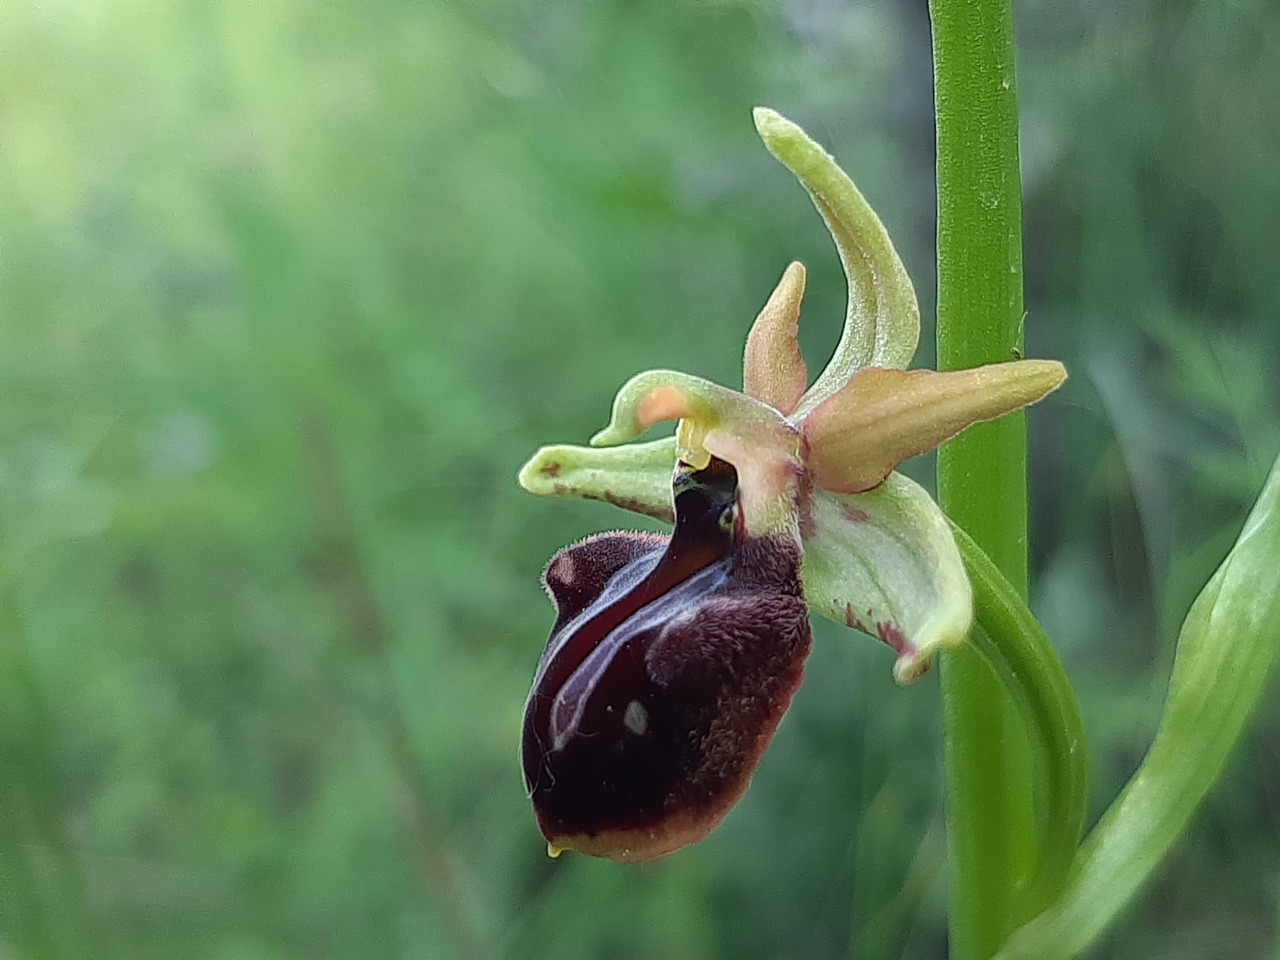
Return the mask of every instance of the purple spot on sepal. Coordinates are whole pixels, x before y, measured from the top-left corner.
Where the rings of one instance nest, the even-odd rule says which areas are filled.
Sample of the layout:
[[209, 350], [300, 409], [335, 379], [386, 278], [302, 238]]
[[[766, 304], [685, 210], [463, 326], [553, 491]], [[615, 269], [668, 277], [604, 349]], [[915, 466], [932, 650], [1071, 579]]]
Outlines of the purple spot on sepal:
[[869, 513], [862, 509], [843, 502], [840, 505], [840, 512], [844, 519], [852, 523], [859, 524], [868, 522], [870, 519]]
[[[898, 654], [899, 663], [904, 659], [915, 658], [918, 652], [918, 647], [908, 639], [898, 625], [892, 621], [880, 621], [876, 623], [875, 635]], [[917, 665], [911, 675], [912, 679], [921, 676], [932, 668], [932, 661], [926, 661]]]
[[[845, 607], [845, 624], [851, 628], [870, 635], [872, 631], [868, 629], [867, 625], [858, 615], [855, 611], [851, 603], [846, 602]], [[867, 614], [870, 615], [870, 610]]]
[[876, 622], [876, 635], [885, 643], [901, 656], [914, 656], [918, 651], [917, 647], [908, 639], [896, 623], [889, 621]]

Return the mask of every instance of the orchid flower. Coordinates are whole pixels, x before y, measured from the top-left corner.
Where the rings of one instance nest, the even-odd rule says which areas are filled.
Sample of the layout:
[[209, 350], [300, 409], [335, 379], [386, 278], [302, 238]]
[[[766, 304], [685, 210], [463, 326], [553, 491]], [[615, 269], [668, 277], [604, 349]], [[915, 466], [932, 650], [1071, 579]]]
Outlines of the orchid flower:
[[[804, 607], [888, 643], [897, 654], [893, 674], [901, 684], [918, 679], [940, 650], [964, 643], [974, 613], [971, 587], [947, 518], [923, 488], [894, 469], [969, 427], [1033, 404], [1063, 383], [1067, 372], [1055, 361], [1019, 360], [954, 372], [904, 369], [916, 351], [920, 314], [911, 282], [879, 219], [835, 160], [793, 123], [771, 110], [757, 108], [754, 122], [766, 146], [804, 185], [834, 238], [849, 285], [844, 330], [829, 364], [810, 386], [796, 337], [806, 272], [799, 262], [788, 266], [747, 336], [741, 392], [677, 371], [655, 370], [635, 375], [616, 395], [610, 422], [586, 447], [559, 445], [541, 448], [519, 473], [522, 486], [537, 494], [595, 499], [676, 524], [671, 537], [617, 532], [587, 539], [552, 558], [543, 579], [559, 612], [526, 704], [522, 750], [526, 788], [551, 851], [567, 848], [624, 861], [651, 859], [706, 837], [739, 799], [801, 680], [811, 636]], [[675, 437], [632, 444], [652, 427], [675, 420]]]

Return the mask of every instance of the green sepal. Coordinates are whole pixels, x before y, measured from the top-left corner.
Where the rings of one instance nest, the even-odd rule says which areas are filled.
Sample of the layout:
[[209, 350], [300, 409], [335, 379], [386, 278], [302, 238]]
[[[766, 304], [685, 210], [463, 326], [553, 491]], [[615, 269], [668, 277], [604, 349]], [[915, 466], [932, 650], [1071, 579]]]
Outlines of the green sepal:
[[797, 420], [841, 388], [857, 370], [870, 366], [904, 369], [914, 355], [919, 340], [919, 308], [911, 281], [880, 219], [833, 157], [794, 123], [769, 108], [757, 107], [753, 114], [758, 133], [769, 151], [791, 170], [810, 195], [835, 242], [848, 282], [848, 304], [843, 332], [831, 360], [801, 400], [794, 414]]
[[808, 602], [815, 612], [885, 641], [899, 653], [893, 672], [899, 683], [909, 683], [923, 673], [940, 650], [963, 644], [973, 618], [972, 590], [947, 519], [922, 487], [895, 471], [878, 488], [861, 494], [839, 495], [820, 490], [813, 490], [802, 573]]

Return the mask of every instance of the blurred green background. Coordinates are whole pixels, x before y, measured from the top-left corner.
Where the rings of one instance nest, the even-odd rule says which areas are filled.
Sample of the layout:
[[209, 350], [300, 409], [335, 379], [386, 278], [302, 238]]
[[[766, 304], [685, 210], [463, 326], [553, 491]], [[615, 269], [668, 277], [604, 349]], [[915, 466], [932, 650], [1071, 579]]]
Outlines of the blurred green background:
[[[932, 128], [928, 18], [921, 0], [443, 2], [247, 0], [13, 2], [0, 15], [0, 958], [709, 960], [713, 958], [943, 958], [946, 946], [937, 677], [897, 690], [887, 647], [821, 622], [807, 681], [746, 799], [708, 842], [653, 865], [626, 868], [573, 856], [548, 860], [524, 799], [516, 757], [521, 705], [552, 616], [537, 579], [550, 553], [578, 535], [638, 521], [599, 504], [539, 502], [515, 487], [517, 466], [542, 442], [583, 440], [604, 421], [615, 388], [635, 370], [670, 365], [734, 384], [747, 327], [789, 258], [810, 265], [803, 345], [815, 370], [837, 337], [845, 290], [833, 249], [801, 189], [755, 140], [748, 108], [764, 102], [795, 118], [835, 152], [885, 219], [932, 315]], [[1195, 592], [1225, 552], [1279, 445], [1280, 3], [1028, 0], [1019, 5], [1030, 355], [1062, 357], [1074, 374], [1068, 387], [1032, 412], [1035, 602], [1080, 688], [1102, 807], [1136, 765], [1156, 723], [1177, 625]], [[1273, 694], [1210, 801], [1155, 883], [1093, 954], [1098, 958], [1275, 958], [1280, 895], [1280, 709]]]

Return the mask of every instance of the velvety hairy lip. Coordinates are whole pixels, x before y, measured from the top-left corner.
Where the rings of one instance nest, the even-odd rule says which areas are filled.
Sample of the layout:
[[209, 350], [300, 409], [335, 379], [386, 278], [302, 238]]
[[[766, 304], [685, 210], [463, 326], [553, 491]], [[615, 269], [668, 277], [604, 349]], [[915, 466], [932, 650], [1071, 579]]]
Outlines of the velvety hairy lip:
[[541, 830], [552, 845], [619, 860], [648, 860], [706, 836], [739, 799], [800, 682], [811, 637], [799, 581], [800, 551], [795, 543], [777, 537], [749, 538], [737, 518], [737, 473], [725, 462], [714, 459], [705, 470], [678, 469], [675, 484], [676, 529], [670, 538], [630, 533], [603, 534], [565, 549], [548, 566], [544, 580], [559, 612], [526, 707], [522, 753], [525, 781]]

